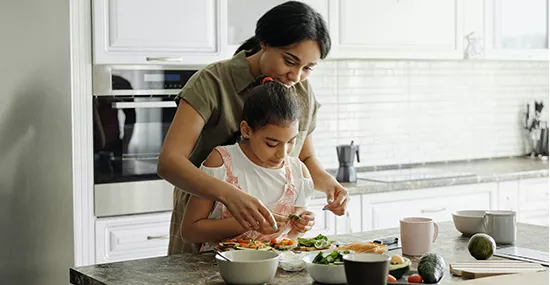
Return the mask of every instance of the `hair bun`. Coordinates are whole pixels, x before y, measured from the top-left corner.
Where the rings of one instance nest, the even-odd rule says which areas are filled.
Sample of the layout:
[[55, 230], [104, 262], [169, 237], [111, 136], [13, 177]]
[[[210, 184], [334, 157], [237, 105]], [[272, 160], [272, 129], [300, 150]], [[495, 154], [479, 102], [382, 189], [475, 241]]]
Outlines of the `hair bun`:
[[265, 77], [264, 79], [263, 77], [262, 84], [265, 84], [266, 82], [273, 81], [273, 78], [271, 77]]

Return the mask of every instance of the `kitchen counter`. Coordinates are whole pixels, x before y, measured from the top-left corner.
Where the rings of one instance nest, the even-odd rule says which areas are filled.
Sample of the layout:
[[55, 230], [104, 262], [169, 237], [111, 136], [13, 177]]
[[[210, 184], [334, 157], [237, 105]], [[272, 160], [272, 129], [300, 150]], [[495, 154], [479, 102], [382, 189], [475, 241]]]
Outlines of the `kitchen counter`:
[[[135, 285], [142, 284], [157, 285], [214, 284], [225, 284], [219, 275], [213, 252], [203, 254], [187, 254], [113, 263], [74, 268], [70, 268], [70, 284], [81, 285]], [[438, 237], [433, 246], [433, 251], [442, 255], [447, 265], [452, 262], [473, 260], [467, 250], [468, 238], [462, 237], [460, 233], [456, 231], [452, 222], [439, 223], [440, 228]], [[515, 245], [548, 252], [549, 233], [547, 227], [524, 224], [518, 224], [517, 241]], [[335, 240], [344, 242], [372, 240], [376, 238], [390, 236], [399, 236], [399, 228], [388, 229], [343, 235], [330, 237]], [[315, 284], [306, 271], [290, 273], [279, 270], [275, 279], [268, 284], [290, 285]], [[459, 284], [464, 281], [458, 277], [451, 276], [447, 269], [444, 279], [439, 282], [440, 285], [451, 284]], [[389, 254], [401, 254], [400, 250], [393, 250]], [[417, 257], [413, 262], [413, 269], [416, 269]], [[529, 284], [529, 280], [525, 280], [525, 284]], [[496, 256], [491, 259], [501, 259]]]
[[[476, 175], [471, 176], [447, 178], [392, 182], [388, 183], [371, 181], [358, 179], [356, 183], [341, 183], [348, 190], [350, 195], [355, 195], [419, 189], [427, 188], [453, 186], [457, 185], [479, 183], [486, 183], [513, 180], [545, 177], [549, 177], [549, 162], [536, 159], [531, 159], [524, 157], [512, 157], [510, 158], [484, 159], [468, 161], [460, 161], [444, 163], [434, 163], [403, 165], [399, 166], [369, 167], [358, 168], [357, 172], [378, 171], [391, 169], [418, 168], [424, 168], [428, 167], [451, 172], [468, 172]], [[323, 193], [316, 191], [314, 197], [315, 198], [325, 197]]]

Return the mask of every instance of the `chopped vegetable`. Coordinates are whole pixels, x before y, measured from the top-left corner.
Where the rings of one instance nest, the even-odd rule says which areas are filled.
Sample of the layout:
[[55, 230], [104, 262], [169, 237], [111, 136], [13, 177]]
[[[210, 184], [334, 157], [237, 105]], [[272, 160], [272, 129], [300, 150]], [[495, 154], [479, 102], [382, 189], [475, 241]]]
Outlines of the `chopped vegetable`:
[[329, 252], [326, 256], [322, 253], [324, 252], [319, 252], [313, 260], [312, 263], [320, 264], [333, 265], [343, 265], [343, 254], [348, 254], [351, 252], [349, 251], [334, 251], [330, 253]]
[[299, 245], [308, 247], [312, 247], [314, 246], [317, 248], [320, 248], [317, 246], [315, 246], [316, 241], [321, 241], [316, 244], [321, 245], [326, 245], [330, 244], [327, 237], [321, 234], [318, 234], [316, 237], [312, 238], [298, 238]]
[[289, 217], [289, 219], [299, 220], [301, 218], [299, 216], [294, 214], [290, 214], [288, 217]]
[[410, 283], [421, 283], [423, 282], [423, 278], [418, 274], [413, 274], [409, 276], [407, 281]]
[[390, 274], [389, 273], [387, 282], [389, 283], [393, 283], [397, 282], [397, 279], [393, 276]]

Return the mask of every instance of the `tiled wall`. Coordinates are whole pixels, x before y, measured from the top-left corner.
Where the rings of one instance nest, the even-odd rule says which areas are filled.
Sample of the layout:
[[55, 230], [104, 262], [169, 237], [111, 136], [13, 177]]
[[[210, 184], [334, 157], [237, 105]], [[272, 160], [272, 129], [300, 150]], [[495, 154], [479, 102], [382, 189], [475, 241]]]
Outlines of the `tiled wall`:
[[421, 61], [357, 60], [353, 61], [326, 61], [319, 65], [310, 77], [317, 99], [323, 106], [319, 111], [316, 130], [313, 134], [316, 152], [325, 167], [334, 168], [338, 166], [335, 145], [354, 141], [361, 147], [361, 166], [366, 166], [456, 160], [520, 155], [524, 153], [524, 132], [522, 128], [522, 119], [527, 101], [544, 99], [546, 117], [548, 112], [548, 62], [504, 61]]

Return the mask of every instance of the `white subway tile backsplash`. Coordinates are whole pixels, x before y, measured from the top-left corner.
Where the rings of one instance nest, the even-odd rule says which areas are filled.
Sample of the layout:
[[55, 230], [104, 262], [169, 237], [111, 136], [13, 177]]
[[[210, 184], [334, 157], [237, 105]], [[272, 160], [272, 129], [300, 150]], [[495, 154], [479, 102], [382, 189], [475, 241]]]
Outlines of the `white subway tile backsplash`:
[[361, 166], [415, 163], [521, 155], [525, 153], [525, 132], [522, 128], [525, 104], [535, 99], [545, 101], [545, 109], [548, 113], [548, 62], [500, 61], [417, 61], [395, 60], [344, 60], [321, 62], [310, 78], [318, 101], [323, 105], [317, 116], [317, 127], [313, 135], [317, 155], [325, 167], [334, 168], [338, 166], [335, 145], [352, 142], [360, 145]]

